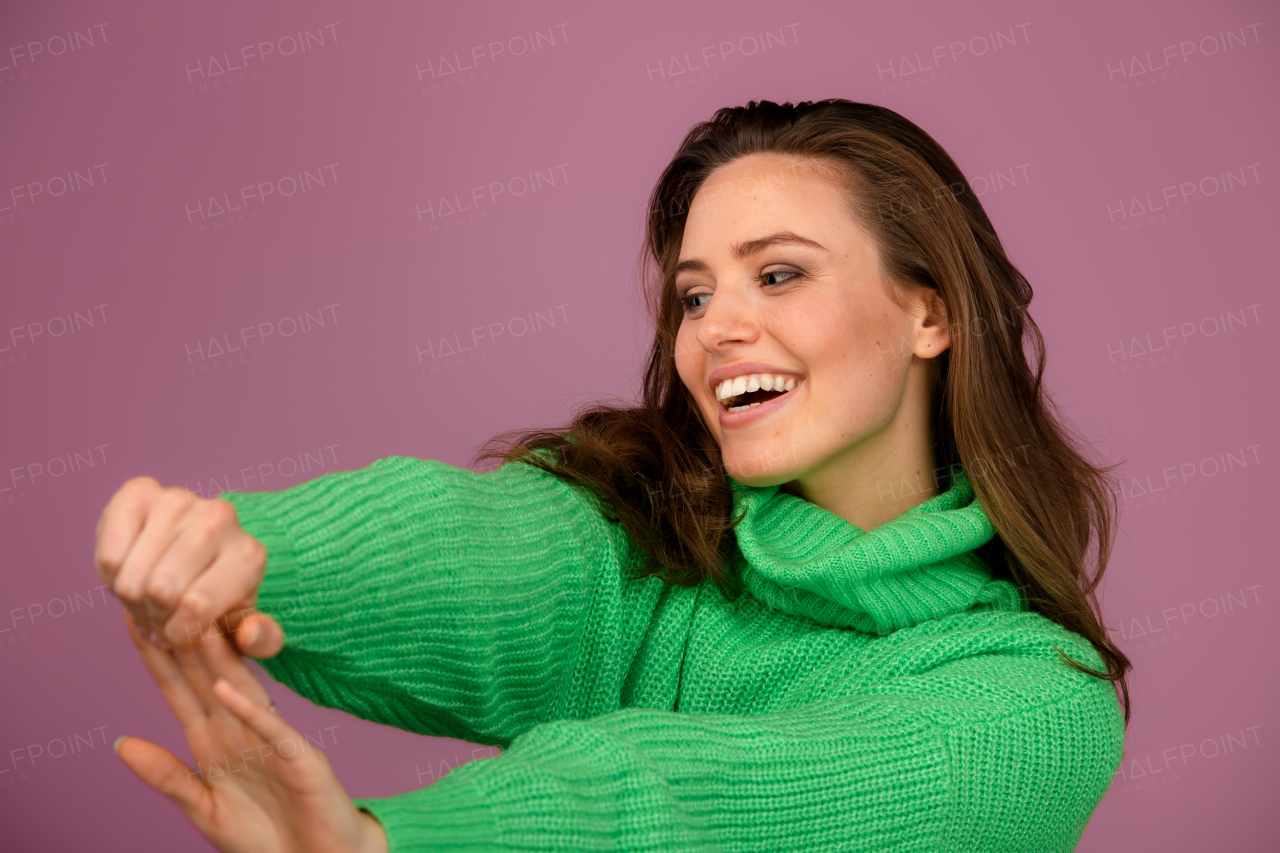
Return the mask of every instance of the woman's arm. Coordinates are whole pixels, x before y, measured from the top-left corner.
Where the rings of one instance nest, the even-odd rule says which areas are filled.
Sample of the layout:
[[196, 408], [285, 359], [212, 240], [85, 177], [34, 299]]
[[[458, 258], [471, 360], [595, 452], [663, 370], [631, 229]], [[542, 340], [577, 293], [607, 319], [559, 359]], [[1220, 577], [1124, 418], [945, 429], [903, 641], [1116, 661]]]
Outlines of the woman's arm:
[[232, 853], [388, 853], [388, 841], [380, 825], [369, 813], [357, 810], [321, 750], [309, 748], [303, 735], [284, 721], [251, 670], [216, 625], [207, 626], [190, 650], [160, 649], [150, 639], [150, 627], [137, 623], [126, 609], [126, 624], [144, 663], [184, 731], [196, 768], [192, 768], [167, 749], [137, 736], [120, 736], [113, 745], [120, 758], [149, 786], [168, 797], [221, 852]]
[[[377, 817], [395, 851], [544, 850], [675, 851], [1038, 851], [1071, 851], [1110, 783], [1123, 750], [1123, 722], [1110, 684], [1070, 671], [1061, 662], [980, 655], [864, 691], [789, 710], [753, 716], [707, 715], [628, 707], [590, 720], [548, 721], [519, 736], [503, 754], [461, 766], [426, 788], [387, 798], [353, 800]], [[1028, 701], [1026, 684], [1043, 684], [1048, 672], [1056, 684]]]
[[[314, 702], [409, 731], [501, 746], [539, 722], [564, 717], [588, 717], [616, 709], [622, 684], [662, 589], [658, 579], [630, 582], [623, 570], [633, 553], [623, 529], [603, 518], [591, 496], [549, 474], [522, 463], [509, 463], [494, 472], [478, 473], [436, 461], [391, 457], [361, 470], [331, 474], [279, 492], [223, 494], [236, 508], [241, 526], [267, 546], [267, 567], [256, 605], [283, 625], [286, 643], [280, 655], [259, 661], [273, 677]], [[587, 672], [585, 660], [607, 662]]]

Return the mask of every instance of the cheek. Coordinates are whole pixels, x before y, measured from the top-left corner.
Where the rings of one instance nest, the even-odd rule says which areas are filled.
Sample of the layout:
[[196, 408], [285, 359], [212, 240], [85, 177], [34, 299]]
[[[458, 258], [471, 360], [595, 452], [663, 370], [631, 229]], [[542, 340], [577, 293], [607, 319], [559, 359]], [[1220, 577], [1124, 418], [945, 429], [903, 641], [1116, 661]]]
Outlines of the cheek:
[[901, 353], [910, 354], [910, 349], [903, 346], [901, 327], [885, 312], [858, 311], [842, 307], [808, 319], [813, 334], [804, 336], [798, 343], [813, 375], [822, 380], [814, 386], [833, 408], [876, 406], [899, 391], [907, 360]]
[[695, 338], [686, 325], [682, 325], [676, 334], [674, 360], [677, 373], [680, 378], [687, 388], [696, 387], [702, 372], [702, 351]]

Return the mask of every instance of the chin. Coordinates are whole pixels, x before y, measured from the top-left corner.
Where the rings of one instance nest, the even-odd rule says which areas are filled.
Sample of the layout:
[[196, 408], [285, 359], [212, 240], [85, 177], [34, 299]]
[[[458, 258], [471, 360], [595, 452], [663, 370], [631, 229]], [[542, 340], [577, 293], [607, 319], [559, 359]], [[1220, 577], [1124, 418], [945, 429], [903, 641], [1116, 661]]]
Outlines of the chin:
[[721, 446], [722, 463], [727, 474], [735, 480], [746, 485], [762, 487], [785, 483], [795, 479], [801, 469], [797, 452], [799, 446], [784, 435], [767, 440], [754, 441], [737, 436], [730, 439], [731, 447]]

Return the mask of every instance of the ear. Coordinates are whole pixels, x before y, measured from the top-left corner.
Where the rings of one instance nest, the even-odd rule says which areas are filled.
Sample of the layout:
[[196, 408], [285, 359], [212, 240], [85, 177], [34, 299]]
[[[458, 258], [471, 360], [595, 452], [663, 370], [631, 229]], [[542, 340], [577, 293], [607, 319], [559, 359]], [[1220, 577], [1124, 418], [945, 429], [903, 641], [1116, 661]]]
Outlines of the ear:
[[913, 289], [913, 313], [914, 318], [912, 330], [913, 352], [915, 356], [924, 359], [933, 359], [949, 348], [951, 342], [947, 308], [937, 289], [923, 286], [919, 286]]

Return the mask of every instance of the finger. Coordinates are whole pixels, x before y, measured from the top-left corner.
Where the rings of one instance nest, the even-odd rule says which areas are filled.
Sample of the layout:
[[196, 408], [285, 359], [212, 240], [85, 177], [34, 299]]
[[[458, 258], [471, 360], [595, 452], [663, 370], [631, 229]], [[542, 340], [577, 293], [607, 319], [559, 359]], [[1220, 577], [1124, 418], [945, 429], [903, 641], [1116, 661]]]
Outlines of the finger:
[[[171, 500], [180, 507], [176, 515], [165, 523], [169, 530], [168, 541], [151, 559], [143, 586], [144, 592], [143, 602], [149, 623], [163, 636], [163, 627], [187, 585], [176, 586], [175, 580], [161, 577], [156, 573], [174, 548], [187, 545], [190, 558], [202, 561], [190, 570], [193, 577], [209, 566], [220, 545], [211, 534], [208, 522], [203, 522], [205, 502], [186, 489], [175, 489], [165, 491], [177, 494]], [[185, 555], [179, 554], [169, 564], [182, 560]], [[202, 549], [204, 553], [191, 554], [192, 550]], [[202, 540], [202, 543], [191, 543], [191, 539]]]
[[209, 825], [213, 807], [213, 797], [208, 785], [199, 773], [191, 770], [171, 752], [142, 738], [124, 736], [116, 741], [116, 751], [127, 766], [148, 785], [164, 794], [180, 808], [203, 833]]
[[159, 649], [167, 649], [167, 643], [161, 635], [151, 628], [146, 616], [146, 609], [141, 605], [122, 600], [125, 612], [134, 620], [134, 631], [138, 632], [137, 636], [148, 641]]
[[[302, 755], [310, 755], [311, 751], [303, 748], [301, 735], [284, 721], [280, 714], [253, 701], [235, 688], [231, 682], [224, 678], [219, 678], [214, 685], [215, 696], [227, 709], [271, 746], [284, 761], [291, 763]], [[279, 748], [288, 741], [296, 748], [288, 750]]]
[[249, 697], [256, 703], [265, 708], [272, 705], [272, 701], [259, 680], [244, 662], [237, 650], [231, 646], [230, 641], [220, 630], [215, 629], [206, 633], [200, 649], [205, 668], [210, 678], [210, 687], [220, 677], [231, 681], [240, 693]]
[[271, 616], [252, 610], [234, 630], [233, 635], [236, 645], [243, 653], [256, 658], [272, 658], [282, 650], [284, 642], [284, 633], [282, 627]]
[[177, 530], [176, 520], [191, 507], [190, 501], [184, 500], [177, 489], [166, 489], [152, 503], [139, 532], [124, 557], [120, 571], [116, 576], [113, 592], [136, 613], [142, 608], [142, 622], [155, 625], [147, 610], [147, 579], [157, 561], [175, 537]]
[[[252, 597], [260, 585], [265, 573], [266, 549], [256, 538], [245, 534], [220, 543], [220, 549], [207, 569], [201, 571], [183, 592], [165, 629], [166, 637], [176, 643], [190, 642], [187, 638], [198, 636], [209, 623], [237, 609], [244, 609], [252, 605]], [[225, 501], [219, 504], [230, 507]]]
[[[150, 491], [159, 491], [159, 484], [151, 478], [139, 477], [131, 480], [118, 490], [100, 516], [95, 537], [94, 561], [96, 570], [113, 594], [118, 596], [116, 585], [125, 557], [142, 528], [150, 498]], [[121, 598], [122, 604], [133, 613], [141, 625], [147, 623], [145, 609], [140, 604]]]
[[252, 673], [239, 657], [239, 653], [229, 645], [229, 640], [215, 624], [202, 633], [200, 642], [190, 650], [175, 650], [174, 657], [182, 672], [211, 715], [228, 716], [229, 712], [213, 692], [213, 684], [219, 676], [216, 672], [211, 657], [218, 657], [220, 665], [225, 671], [235, 673], [238, 682], [244, 685], [259, 701], [264, 708], [271, 704], [270, 698]]
[[99, 517], [95, 538], [94, 563], [101, 577], [111, 587], [130, 547], [142, 527], [151, 493], [159, 491], [160, 486], [154, 479], [147, 477], [137, 477], [125, 483], [110, 500]]
[[[215, 564], [220, 551], [229, 544], [235, 520], [234, 510], [224, 501], [200, 501], [181, 516], [175, 537], [157, 559], [146, 581], [146, 598], [153, 624], [165, 627], [181, 603], [191, 595], [193, 583]], [[184, 629], [177, 624], [178, 632], [171, 635], [166, 632], [166, 638], [176, 645], [189, 644], [199, 635], [201, 627], [195, 619]], [[211, 620], [223, 612], [200, 613], [199, 619]]]
[[[226, 716], [229, 712], [215, 696], [212, 687], [216, 677], [212, 672], [205, 657], [203, 646], [207, 641], [203, 636], [201, 641], [190, 649], [174, 650], [173, 657], [186, 680], [208, 710], [210, 716]], [[215, 626], [212, 630], [217, 633], [219, 629]]]
[[234, 634], [247, 619], [258, 612], [254, 605], [254, 596], [246, 596], [244, 600], [229, 609], [216, 620], [226, 634]]
[[125, 611], [125, 618], [129, 633], [143, 660], [174, 714], [185, 729], [208, 716], [208, 707], [193, 688], [170, 652], [158, 648], [139, 636], [138, 624], [129, 611]]

